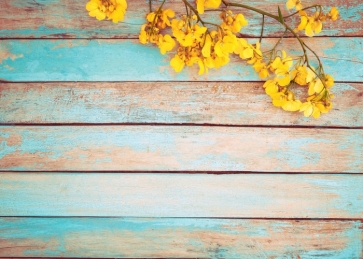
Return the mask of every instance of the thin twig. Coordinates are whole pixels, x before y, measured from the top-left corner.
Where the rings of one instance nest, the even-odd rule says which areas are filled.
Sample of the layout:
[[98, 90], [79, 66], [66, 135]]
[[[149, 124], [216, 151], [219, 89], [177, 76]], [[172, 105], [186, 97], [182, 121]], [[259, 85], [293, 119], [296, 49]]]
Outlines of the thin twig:
[[264, 20], [265, 16], [263, 13], [262, 18], [262, 24], [260, 36], [259, 40], [260, 44], [262, 42], [263, 32], [264, 34], [264, 30], [265, 18]]

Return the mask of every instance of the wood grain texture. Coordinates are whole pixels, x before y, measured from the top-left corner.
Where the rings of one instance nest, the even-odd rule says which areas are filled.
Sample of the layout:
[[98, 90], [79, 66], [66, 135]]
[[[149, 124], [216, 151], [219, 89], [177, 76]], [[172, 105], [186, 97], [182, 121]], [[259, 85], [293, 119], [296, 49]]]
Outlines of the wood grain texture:
[[271, 221], [265, 220], [171, 218], [154, 219], [150, 218], [0, 218], [0, 257], [20, 257], [24, 256], [45, 257], [71, 257], [134, 258], [263, 258], [297, 258], [312, 259], [318, 257], [340, 259], [359, 259], [363, 256], [361, 240], [363, 224], [359, 221], [334, 221], [278, 220]]
[[[149, 12], [148, 1], [136, 0], [128, 1], [128, 9], [124, 21], [116, 25], [109, 21], [104, 21], [100, 22], [93, 18], [89, 17], [85, 7], [87, 1], [55, 0], [6, 0], [0, 2], [0, 38], [65, 38], [126, 38], [137, 37], [141, 26], [145, 21], [145, 14]], [[359, 36], [363, 35], [363, 23], [361, 17], [363, 10], [363, 6], [360, 0], [355, 0], [347, 2], [343, 0], [304, 0], [304, 6], [308, 6], [314, 4], [321, 4], [328, 7], [337, 6], [340, 12], [340, 19], [333, 23], [329, 23], [324, 24], [324, 29], [321, 35], [336, 36], [344, 35], [347, 36]], [[241, 9], [235, 9], [236, 11], [241, 12], [245, 15], [249, 22], [249, 26], [243, 29], [242, 33], [252, 36], [260, 36], [261, 16], [252, 12]], [[278, 5], [285, 14], [289, 13], [285, 9], [286, 0], [256, 0], [248, 4], [254, 7], [269, 11], [276, 14]], [[267, 17], [265, 27], [265, 35], [276, 37], [282, 29], [277, 23]], [[178, 17], [185, 9], [180, 0], [172, 0], [166, 2], [165, 7], [175, 9]], [[203, 17], [210, 21], [219, 23], [218, 12], [204, 14]], [[154, 1], [154, 8], [158, 7], [161, 2]], [[298, 20], [291, 24], [298, 24]]]
[[363, 137], [362, 130], [295, 128], [269, 128], [174, 126], [69, 126], [58, 127], [26, 126], [20, 127], [2, 126], [0, 130], [0, 141], [2, 148], [0, 155], [0, 170], [40, 171], [45, 170], [71, 171], [108, 170], [139, 171], [243, 171], [266, 172], [318, 172], [337, 173], [341, 172], [362, 173], [363, 163]]
[[358, 219], [363, 217], [363, 175], [337, 175], [269, 174], [265, 175], [257, 174], [224, 174], [220, 175], [206, 174], [189, 174], [127, 173], [120, 174], [114, 173], [21, 173], [5, 172], [0, 174], [0, 216], [88, 216], [149, 217], [236, 217], [241, 218], [248, 217], [271, 218], [354, 218]]
[[[184, 69], [181, 73], [177, 74], [169, 65], [170, 58], [175, 54], [161, 55], [158, 48], [139, 44], [137, 40], [57, 40], [53, 41], [47, 40], [2, 40], [0, 44], [0, 79], [4, 81], [78, 81], [203, 81], [261, 81], [256, 74], [252, 67], [240, 59], [233, 58], [229, 64], [217, 70], [210, 70], [208, 75], [198, 76], [198, 67]], [[325, 72], [334, 76], [336, 81], [361, 82], [363, 74], [363, 65], [362, 38], [314, 38], [306, 39], [307, 44], [317, 51], [324, 64]], [[295, 39], [287, 39], [281, 47], [296, 55], [301, 54]], [[265, 50], [271, 49], [278, 39], [267, 39], [264, 42]]]
[[306, 118], [300, 113], [288, 113], [273, 106], [270, 99], [266, 94], [260, 82], [237, 83], [233, 82], [162, 82], [154, 83], [144, 82], [106, 83], [0, 83], [0, 124], [23, 123], [35, 124], [52, 123], [170, 123], [248, 125], [270, 125], [346, 127], [363, 127], [363, 85], [352, 83], [337, 83], [332, 90], [335, 96], [333, 109], [330, 113], [323, 115], [317, 120], [310, 118]]

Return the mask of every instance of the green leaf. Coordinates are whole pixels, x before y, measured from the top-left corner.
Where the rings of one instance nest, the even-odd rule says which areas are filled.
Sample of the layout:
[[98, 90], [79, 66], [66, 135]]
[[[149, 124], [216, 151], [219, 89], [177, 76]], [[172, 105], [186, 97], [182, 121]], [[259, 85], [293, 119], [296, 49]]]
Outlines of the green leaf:
[[281, 24], [284, 24], [284, 20], [280, 9], [278, 5], [278, 19]]

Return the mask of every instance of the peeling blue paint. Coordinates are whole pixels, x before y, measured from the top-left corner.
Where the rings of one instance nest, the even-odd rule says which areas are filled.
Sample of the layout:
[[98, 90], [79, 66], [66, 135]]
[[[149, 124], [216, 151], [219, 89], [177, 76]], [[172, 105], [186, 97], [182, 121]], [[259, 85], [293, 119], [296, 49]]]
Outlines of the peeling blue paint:
[[[181, 230], [185, 233], [190, 233], [187, 240], [183, 241], [185, 249], [189, 249], [191, 253], [198, 251], [208, 258], [239, 258], [246, 256], [258, 258], [271, 257], [280, 259], [298, 255], [303, 259], [312, 259], [318, 256], [341, 259], [359, 259], [362, 247], [360, 243], [361, 225], [359, 221], [352, 222], [349, 226], [344, 228], [339, 233], [320, 233], [324, 236], [336, 234], [336, 238], [340, 238], [347, 241], [344, 247], [330, 247], [329, 249], [307, 250], [299, 243], [294, 246], [284, 247], [280, 245], [278, 249], [269, 249], [263, 246], [258, 240], [262, 238], [270, 237], [271, 241], [275, 241], [274, 234], [287, 231], [291, 232], [295, 231], [296, 223], [292, 225], [290, 221], [253, 221], [253, 226], [250, 220], [216, 219], [176, 219], [166, 218], [160, 219], [138, 218], [15, 218], [0, 218], [0, 237], [13, 241], [17, 246], [28, 240], [37, 240], [38, 246], [25, 250], [23, 255], [32, 256], [62, 256], [75, 257], [89, 255], [92, 250], [93, 255], [107, 257], [120, 257], [125, 251], [114, 249], [105, 249], [97, 252], [93, 250], [89, 243], [82, 238], [95, 235], [94, 241], [100, 241], [103, 237], [102, 233], [111, 232], [114, 237], [122, 236], [124, 231], [140, 236], [140, 251], [152, 248], [144, 246], [153, 240], [147, 240], [147, 233], [169, 233], [170, 237], [178, 241], [178, 231]], [[213, 243], [209, 243], [209, 239], [202, 239], [192, 233], [218, 233], [236, 240], [227, 245], [219, 236], [215, 238]], [[73, 234], [79, 235], [78, 241], [83, 248], [76, 251], [69, 249], [69, 237]], [[153, 247], [150, 253], [158, 251], [162, 247]], [[267, 232], [265, 227], [270, 227], [273, 231]], [[305, 223], [301, 221], [298, 225], [302, 227]], [[162, 249], [172, 249], [172, 247], [166, 247]], [[247, 247], [257, 247], [255, 250]], [[110, 244], [115, 240], [109, 240]], [[134, 254], [138, 256], [138, 250]]]
[[[321, 154], [319, 152], [315, 152], [308, 150], [307, 144], [308, 145], [319, 143], [329, 143], [330, 140], [314, 138], [297, 138], [295, 139], [291, 139], [286, 142], [281, 142], [279, 146], [274, 150], [270, 150], [267, 154], [268, 157], [278, 158], [280, 162], [281, 160], [288, 164], [292, 168], [300, 168], [310, 164], [315, 164], [319, 162]], [[279, 165], [271, 165], [273, 168]]]
[[[28, 42], [18, 41], [12, 41], [0, 42], [12, 53], [21, 53], [25, 57], [14, 60], [5, 60], [0, 66], [0, 73], [5, 80], [18, 81], [128, 81], [138, 80], [142, 81], [179, 80], [213, 80], [260, 80], [251, 66], [242, 65], [238, 66], [232, 63], [207, 75], [198, 77], [196, 73], [197, 68], [183, 70], [181, 73], [176, 74], [169, 64], [170, 55], [162, 56], [156, 47], [141, 45], [132, 40], [109, 41], [105, 40], [73, 40], [63, 41], [71, 43], [72, 47], [60, 47], [53, 49], [60, 43], [47, 40], [33, 40]], [[323, 50], [323, 59], [326, 66], [325, 70], [335, 76], [335, 80], [358, 81], [363, 73], [363, 68], [357, 68], [356, 63], [350, 61], [363, 62], [363, 57], [359, 47], [360, 43], [360, 38], [331, 38], [330, 42], [335, 46]], [[4, 66], [12, 66], [14, 70], [9, 70]], [[137, 62], [138, 66], [129, 66]], [[337, 69], [344, 66], [345, 70]], [[345, 51], [348, 47], [351, 51]]]

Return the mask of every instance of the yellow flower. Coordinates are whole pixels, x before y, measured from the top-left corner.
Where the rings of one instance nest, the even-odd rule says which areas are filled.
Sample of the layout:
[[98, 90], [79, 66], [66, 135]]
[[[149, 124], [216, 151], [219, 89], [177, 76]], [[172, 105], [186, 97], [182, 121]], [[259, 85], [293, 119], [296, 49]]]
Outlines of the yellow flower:
[[308, 16], [305, 11], [300, 10], [299, 13], [301, 17], [301, 21], [297, 28], [294, 30], [298, 31], [301, 30], [305, 30], [305, 34], [310, 37], [314, 36], [314, 34], [317, 34], [321, 32], [323, 22], [326, 20], [326, 16], [322, 13], [321, 12], [317, 12], [312, 16]]
[[260, 49], [260, 42], [256, 42], [255, 47], [253, 45], [249, 46], [253, 49], [253, 55], [251, 59], [246, 62], [249, 64], [253, 64], [257, 62], [258, 60], [262, 60], [263, 59], [263, 55], [261, 50]]
[[205, 38], [204, 36], [207, 30], [207, 28], [203, 26], [199, 26], [198, 24], [194, 24], [191, 28], [188, 22], [181, 20], [174, 19], [171, 24], [173, 35], [180, 44], [181, 46], [185, 47], [189, 47], [193, 45], [195, 42], [200, 43]]
[[314, 33], [317, 34], [321, 32], [322, 28], [322, 21], [320, 20], [320, 16], [321, 17], [319, 12], [316, 12], [314, 16], [313, 17], [309, 17], [308, 22], [305, 28], [305, 34], [310, 37], [314, 36]]
[[212, 41], [211, 36], [208, 34], [207, 33], [205, 40], [204, 45], [202, 49], [202, 55], [205, 57], [210, 57], [211, 53]]
[[277, 107], [280, 107], [284, 105], [285, 103], [286, 105], [287, 99], [287, 95], [285, 93], [281, 92], [276, 92], [278, 93], [272, 94], [270, 96], [273, 100], [273, 105]]
[[331, 101], [327, 100], [323, 101], [325, 102], [317, 102], [315, 106], [319, 109], [321, 113], [326, 113], [330, 111], [333, 107], [333, 105]]
[[193, 63], [197, 63], [199, 67], [198, 75], [200, 75], [204, 74], [204, 72], [208, 73], [208, 68], [205, 63], [205, 60], [203, 59], [198, 57], [194, 57], [194, 59]]
[[140, 43], [145, 44], [150, 43], [148, 42], [154, 43], [158, 43], [159, 39], [159, 32], [158, 28], [154, 27], [150, 27], [149, 24], [143, 24], [140, 31], [139, 38]]
[[291, 75], [295, 83], [299, 84], [300, 85], [305, 85], [307, 84], [307, 80], [308, 72], [306, 66], [299, 66], [291, 72]]
[[274, 80], [268, 80], [264, 83], [263, 87], [265, 88], [265, 91], [267, 95], [272, 96], [277, 93], [278, 93], [279, 89], [279, 87], [277, 82], [274, 78]]
[[325, 85], [329, 88], [333, 86], [334, 84], [334, 78], [328, 74], [325, 74], [324, 79], [324, 81]]
[[297, 11], [301, 10], [303, 7], [301, 3], [301, 0], [288, 0], [286, 4], [286, 7], [289, 9], [291, 9], [295, 7]]
[[257, 60], [254, 64], [253, 67], [255, 70], [259, 75], [259, 77], [263, 79], [267, 77], [268, 76], [269, 76], [268, 68], [266, 64], [265, 63], [260, 61], [261, 60]]
[[169, 51], [173, 49], [175, 45], [175, 41], [174, 40], [171, 36], [167, 34], [163, 36], [163, 35], [160, 34], [159, 37], [158, 46], [162, 55], [163, 55], [168, 51]]
[[336, 7], [332, 7], [332, 8], [328, 14], [327, 13], [327, 18], [332, 20], [334, 21], [338, 19], [339, 11]]
[[288, 111], [298, 111], [301, 107], [302, 104], [300, 100], [288, 100], [281, 106], [283, 110]]
[[139, 39], [140, 43], [145, 44], [147, 44], [149, 41], [149, 37], [146, 31], [145, 30], [146, 24], [142, 25], [139, 36]]
[[293, 63], [291, 57], [287, 57], [286, 53], [283, 49], [282, 53], [282, 57], [276, 57], [273, 62], [269, 65], [271, 71], [273, 72], [278, 69], [283, 70], [289, 71], [289, 70]]
[[277, 66], [275, 72], [275, 73], [277, 77], [277, 81], [280, 86], [285, 86], [289, 85], [291, 80], [291, 76], [289, 70], [289, 65], [282, 62], [280, 62]]
[[88, 10], [91, 17], [96, 17], [97, 20], [104, 20], [107, 16], [108, 20], [112, 20], [115, 24], [116, 23], [123, 20], [127, 8], [127, 4], [126, 0], [90, 0], [86, 5], [87, 12]]
[[315, 72], [313, 71], [316, 71], [312, 68], [308, 68], [307, 70], [306, 83], [310, 83], [316, 76]]
[[314, 95], [312, 94], [316, 93], [320, 94], [324, 88], [324, 86], [320, 79], [318, 78], [316, 78], [310, 82], [309, 85], [308, 94], [310, 95]]
[[313, 116], [315, 118], [319, 118], [320, 116], [320, 111], [318, 107], [316, 107], [316, 104], [309, 101], [303, 103], [302, 104], [299, 111], [302, 112], [304, 112], [304, 116], [307, 117]]
[[196, 0], [197, 8], [197, 10], [199, 14], [203, 14], [204, 12], [204, 8], [214, 8], [214, 9], [219, 7], [221, 3], [221, 0]]
[[305, 29], [309, 19], [307, 18], [309, 18], [306, 12], [301, 10], [299, 11], [300, 19], [301, 19], [300, 23], [296, 29], [296, 30], [301, 31], [299, 30], [303, 30]]
[[[328, 74], [325, 74], [323, 80], [324, 80], [324, 84], [323, 84], [320, 78], [316, 78], [309, 83], [309, 87], [308, 94], [310, 95], [314, 95], [312, 94], [316, 93], [319, 95], [323, 95], [324, 93], [324, 85], [328, 88], [332, 87], [334, 84], [334, 78]], [[325, 91], [327, 90], [326, 88]]]
[[221, 27], [225, 30], [229, 30], [235, 33], [239, 32], [240, 31], [242, 27], [246, 26], [248, 23], [248, 22], [241, 13], [233, 16], [233, 15], [232, 11], [228, 10], [229, 11], [223, 12], [220, 15], [223, 21], [221, 25]]
[[237, 45], [237, 39], [235, 35], [230, 32], [228, 33], [227, 31], [227, 34], [220, 40], [216, 43], [214, 48], [215, 52], [219, 57], [226, 56], [227, 56], [234, 51]]
[[235, 47], [234, 53], [239, 55], [241, 59], [248, 59], [253, 58], [254, 54], [254, 47], [250, 44], [244, 39], [240, 38], [238, 38], [236, 48]]
[[159, 14], [155, 18], [156, 13], [154, 12], [147, 14], [146, 18], [149, 23], [151, 24], [155, 23], [153, 24], [159, 29], [163, 29], [167, 27], [165, 26], [171, 26], [171, 24], [169, 20], [169, 18], [173, 18], [175, 15], [174, 11], [170, 9], [165, 9], [167, 10], [160, 10]]
[[178, 73], [181, 72], [184, 67], [185, 64], [183, 59], [179, 57], [181, 56], [178, 55], [176, 55], [171, 59], [170, 64], [175, 71], [176, 72]]
[[214, 54], [210, 56], [212, 57], [206, 58], [206, 65], [210, 68], [218, 68], [223, 66], [227, 64], [230, 60], [229, 56], [225, 56], [221, 57], [217, 56], [214, 52]]

